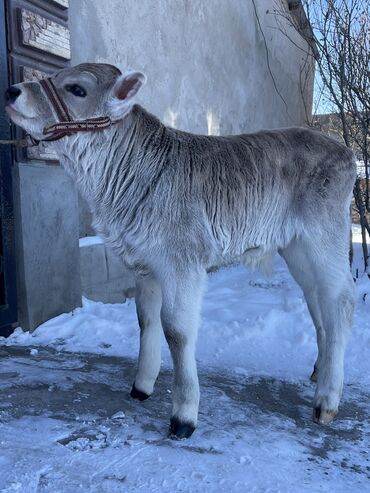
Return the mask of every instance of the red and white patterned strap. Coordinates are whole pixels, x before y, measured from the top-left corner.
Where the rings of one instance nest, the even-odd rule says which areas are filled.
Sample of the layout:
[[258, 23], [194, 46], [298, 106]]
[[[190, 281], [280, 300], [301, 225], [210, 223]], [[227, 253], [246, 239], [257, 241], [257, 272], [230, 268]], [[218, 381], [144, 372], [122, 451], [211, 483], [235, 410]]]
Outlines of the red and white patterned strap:
[[60, 122], [72, 121], [67, 108], [64, 103], [59, 96], [54, 84], [50, 78], [46, 78], [39, 81], [40, 84], [44, 90], [52, 105], [57, 114], [58, 118]]
[[50, 77], [39, 81], [52, 105], [60, 121], [45, 128], [42, 133], [48, 137], [42, 141], [54, 141], [77, 132], [94, 132], [101, 131], [109, 127], [120, 120], [111, 120], [110, 117], [100, 117], [83, 120], [72, 120], [69, 114], [68, 109], [60, 97]]
[[49, 126], [44, 129], [43, 133], [46, 135], [56, 133], [64, 132], [71, 133], [89, 131], [100, 131], [105, 129], [111, 126], [114, 122], [108, 117], [100, 117], [93, 119], [79, 120], [64, 122], [56, 123]]

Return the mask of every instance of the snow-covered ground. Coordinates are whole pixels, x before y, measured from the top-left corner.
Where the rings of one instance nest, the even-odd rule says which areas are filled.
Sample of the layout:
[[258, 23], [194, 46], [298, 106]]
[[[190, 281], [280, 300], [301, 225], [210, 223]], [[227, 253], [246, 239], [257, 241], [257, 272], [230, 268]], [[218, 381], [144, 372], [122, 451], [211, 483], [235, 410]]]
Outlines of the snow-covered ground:
[[[365, 276], [357, 280], [358, 301], [354, 328], [346, 356], [346, 383], [341, 410], [335, 423], [327, 428], [311, 423], [311, 402], [315, 386], [308, 381], [316, 355], [315, 332], [300, 290], [290, 276], [282, 261], [277, 259], [273, 276], [268, 278], [241, 268], [234, 268], [211, 275], [204, 303], [197, 353], [201, 390], [199, 427], [189, 440], [178, 442], [166, 438], [170, 409], [171, 364], [168, 349], [163, 341], [163, 367], [155, 394], [143, 403], [131, 400], [128, 395], [135, 372], [135, 360], [138, 350], [138, 332], [133, 299], [122, 305], [106, 305], [85, 300], [83, 307], [49, 321], [30, 334], [19, 329], [8, 339], [0, 342], [0, 492], [8, 492], [156, 492], [329, 492], [370, 491], [370, 460], [369, 449], [370, 427], [370, 280]], [[360, 247], [356, 244], [356, 263], [360, 266]]]

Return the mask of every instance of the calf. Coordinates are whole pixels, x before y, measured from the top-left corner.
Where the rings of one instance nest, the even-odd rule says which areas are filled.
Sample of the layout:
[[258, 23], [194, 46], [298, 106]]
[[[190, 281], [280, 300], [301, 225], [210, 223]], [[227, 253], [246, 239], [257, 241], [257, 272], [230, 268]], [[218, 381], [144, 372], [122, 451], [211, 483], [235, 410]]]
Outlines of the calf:
[[355, 174], [354, 157], [349, 149], [318, 132], [301, 128], [288, 128], [227, 137], [200, 136], [166, 127], [155, 117], [133, 102], [146, 77], [138, 71], [122, 75], [116, 67], [104, 64], [83, 64], [62, 70], [47, 80], [16, 84], [8, 89], [6, 109], [12, 121], [23, 128], [34, 141], [51, 140], [62, 165], [72, 177], [93, 211], [95, 230], [135, 274], [137, 286], [136, 297], [137, 313], [140, 329], [140, 349], [137, 374], [131, 392], [132, 397], [142, 400], [150, 396], [160, 369], [160, 335], [163, 326], [174, 364], [173, 407], [170, 428], [171, 435], [179, 438], [190, 437], [197, 424], [199, 389], [195, 357], [195, 348], [207, 268], [240, 263], [254, 267], [265, 267], [277, 252], [284, 258], [291, 273], [302, 289], [317, 332], [318, 354], [312, 378], [317, 381], [313, 418], [317, 423], [328, 423], [336, 415], [343, 385], [343, 364], [346, 341], [351, 326], [354, 307], [354, 288], [348, 261], [348, 243], [350, 231], [349, 209]]

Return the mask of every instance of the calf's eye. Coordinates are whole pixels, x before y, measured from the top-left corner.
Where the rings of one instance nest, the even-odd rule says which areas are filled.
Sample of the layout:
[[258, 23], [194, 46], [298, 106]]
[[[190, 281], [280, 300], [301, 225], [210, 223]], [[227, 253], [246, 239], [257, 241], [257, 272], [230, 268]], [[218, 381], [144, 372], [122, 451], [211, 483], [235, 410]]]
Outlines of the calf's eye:
[[75, 96], [80, 97], [84, 97], [86, 96], [86, 92], [85, 89], [80, 86], [76, 84], [68, 84], [65, 86], [65, 90], [72, 93]]

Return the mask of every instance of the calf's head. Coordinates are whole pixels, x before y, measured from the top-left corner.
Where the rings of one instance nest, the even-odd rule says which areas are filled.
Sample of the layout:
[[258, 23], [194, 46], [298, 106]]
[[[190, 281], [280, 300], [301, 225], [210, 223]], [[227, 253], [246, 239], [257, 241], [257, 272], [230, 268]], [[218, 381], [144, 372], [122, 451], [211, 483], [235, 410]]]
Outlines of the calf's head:
[[[118, 68], [107, 64], [94, 64], [86, 63], [59, 71], [50, 78], [56, 90], [59, 97], [65, 105], [72, 120], [84, 120], [104, 116], [108, 116], [113, 119], [121, 119], [129, 112], [134, 102], [134, 97], [145, 82], [146, 78], [141, 72], [129, 72], [122, 75]], [[40, 83], [36, 81], [32, 82], [25, 82], [13, 85], [5, 93], [6, 104], [5, 108], [12, 121], [21, 127], [34, 138], [40, 140], [44, 138], [44, 129], [58, 121], [58, 116], [48, 96]]]

